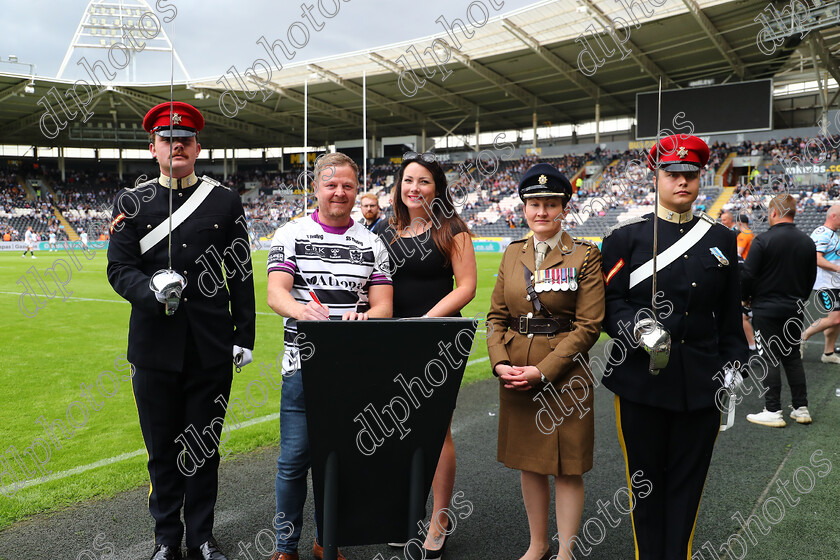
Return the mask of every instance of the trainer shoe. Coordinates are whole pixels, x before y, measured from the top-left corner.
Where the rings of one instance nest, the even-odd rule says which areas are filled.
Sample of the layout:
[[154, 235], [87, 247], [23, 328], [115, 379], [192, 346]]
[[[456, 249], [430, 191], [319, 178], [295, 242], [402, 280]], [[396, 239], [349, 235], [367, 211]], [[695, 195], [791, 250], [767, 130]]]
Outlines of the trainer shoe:
[[770, 412], [765, 407], [761, 413], [753, 414], [749, 414], [745, 417], [749, 422], [770, 427], [785, 427], [786, 425], [781, 412], [782, 411]]
[[808, 424], [812, 423], [812, 419], [806, 406], [802, 406], [794, 409], [791, 405], [792, 411], [791, 409], [790, 418], [794, 419], [797, 423], [804, 424]]
[[840, 364], [840, 357], [835, 352], [830, 354], [822, 354], [821, 358], [821, 362], [825, 363]]

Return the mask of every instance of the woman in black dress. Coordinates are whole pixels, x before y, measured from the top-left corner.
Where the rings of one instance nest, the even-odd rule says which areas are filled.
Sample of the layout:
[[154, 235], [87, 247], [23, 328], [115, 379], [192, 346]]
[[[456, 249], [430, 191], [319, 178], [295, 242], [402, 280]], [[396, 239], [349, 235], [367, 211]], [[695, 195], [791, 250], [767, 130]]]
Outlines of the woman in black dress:
[[[475, 255], [468, 227], [456, 212], [449, 193], [445, 172], [431, 153], [419, 154], [411, 152], [405, 154], [396, 178], [392, 196], [394, 215], [382, 236], [390, 256], [394, 290], [393, 317], [458, 317], [462, 308], [474, 298], [476, 292], [477, 274]], [[454, 484], [456, 463], [450, 425], [445, 440], [433, 482], [434, 501], [432, 519], [424, 545], [427, 559], [440, 558], [448, 529], [448, 518], [442, 511], [449, 506]]]

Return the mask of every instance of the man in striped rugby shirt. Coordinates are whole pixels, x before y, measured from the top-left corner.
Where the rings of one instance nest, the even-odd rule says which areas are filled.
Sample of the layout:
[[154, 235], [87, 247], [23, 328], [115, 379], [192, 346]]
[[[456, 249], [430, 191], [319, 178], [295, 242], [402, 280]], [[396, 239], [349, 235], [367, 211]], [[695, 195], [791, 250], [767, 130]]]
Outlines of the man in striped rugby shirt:
[[[281, 450], [276, 481], [276, 509], [278, 517], [284, 520], [277, 532], [276, 551], [271, 560], [298, 560], [298, 543], [301, 532], [303, 507], [306, 498], [309, 451], [302, 380], [299, 374], [301, 351], [306, 352], [311, 343], [301, 343], [296, 328], [296, 320], [361, 320], [391, 317], [393, 292], [387, 253], [380, 238], [350, 218], [358, 188], [358, 165], [343, 153], [323, 155], [315, 164], [314, 177], [318, 208], [312, 215], [293, 220], [276, 231], [268, 256], [268, 305], [284, 319], [284, 344], [283, 373], [285, 377], [281, 398]], [[323, 558], [323, 548], [315, 541], [312, 554], [319, 560]]]

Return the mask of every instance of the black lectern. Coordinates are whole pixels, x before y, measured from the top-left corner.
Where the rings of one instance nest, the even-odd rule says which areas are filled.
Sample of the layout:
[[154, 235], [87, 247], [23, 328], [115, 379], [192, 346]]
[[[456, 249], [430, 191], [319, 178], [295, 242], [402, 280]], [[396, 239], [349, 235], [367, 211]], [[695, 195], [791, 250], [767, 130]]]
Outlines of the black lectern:
[[300, 321], [296, 324], [306, 343], [314, 343], [314, 351], [301, 361], [317, 519], [322, 531], [325, 560], [336, 560], [338, 545], [359, 545], [406, 541], [418, 536], [418, 524], [425, 516], [425, 505], [475, 334], [475, 321], [468, 318], [441, 318], [356, 321]]

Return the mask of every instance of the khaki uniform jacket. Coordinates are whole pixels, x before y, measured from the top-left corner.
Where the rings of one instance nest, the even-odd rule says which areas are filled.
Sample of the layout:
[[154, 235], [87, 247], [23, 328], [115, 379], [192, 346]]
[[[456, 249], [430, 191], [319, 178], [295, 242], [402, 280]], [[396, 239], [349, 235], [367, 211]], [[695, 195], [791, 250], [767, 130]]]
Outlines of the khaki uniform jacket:
[[[574, 291], [547, 291], [539, 294], [540, 300], [554, 318], [574, 320], [573, 330], [552, 335], [535, 334], [531, 338], [508, 327], [509, 320], [531, 312], [538, 317], [532, 302], [528, 300], [523, 266], [533, 273], [535, 266], [534, 237], [512, 243], [503, 256], [488, 315], [488, 348], [492, 371], [497, 364], [506, 362], [516, 366], [535, 365], [549, 381], [553, 388], [537, 386], [529, 391], [507, 390], [500, 381], [500, 402], [498, 460], [513, 468], [546, 474], [581, 474], [591, 468], [594, 436], [594, 416], [592, 412], [593, 382], [589, 369], [582, 366], [588, 362], [588, 351], [598, 339], [604, 314], [604, 282], [601, 270], [601, 256], [597, 247], [587, 241], [575, 240], [564, 231], [557, 247], [548, 253], [540, 269], [575, 267], [578, 272], [578, 289]], [[549, 416], [542, 403], [554, 403]], [[553, 419], [554, 429], [548, 429], [548, 419]], [[559, 396], [563, 404], [557, 403], [553, 395]]]

